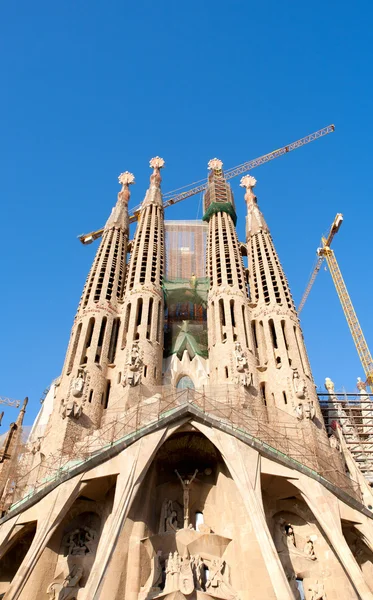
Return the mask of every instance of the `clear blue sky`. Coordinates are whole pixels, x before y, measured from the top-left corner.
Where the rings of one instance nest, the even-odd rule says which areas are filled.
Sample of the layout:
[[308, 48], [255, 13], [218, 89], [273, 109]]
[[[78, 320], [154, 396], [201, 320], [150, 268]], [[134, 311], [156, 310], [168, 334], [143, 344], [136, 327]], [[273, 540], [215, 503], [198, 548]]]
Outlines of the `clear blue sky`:
[[[164, 156], [163, 188], [165, 192], [205, 176], [208, 159], [218, 156], [228, 168], [272, 150], [333, 122], [337, 132], [252, 172], [258, 180], [256, 191], [297, 302], [301, 298], [322, 232], [326, 231], [338, 211], [346, 218], [333, 244], [368, 342], [373, 346], [371, 309], [372, 133], [372, 5], [367, 2], [352, 2], [236, 1], [142, 2], [65, 0], [61, 2], [19, 0], [2, 4], [0, 11], [1, 132], [1, 297], [0, 394], [16, 398], [31, 397], [26, 423], [33, 422], [44, 388], [60, 373], [75, 311], [96, 246], [82, 247], [75, 236], [103, 225], [116, 199], [118, 173], [130, 169], [138, 182], [132, 189], [132, 204], [142, 201], [150, 172], [147, 161], [154, 155]], [[338, 387], [353, 391], [357, 376], [363, 373], [328, 272], [321, 272], [302, 315], [302, 324], [317, 386], [329, 375]], [[197, 218], [199, 198], [195, 197], [167, 211], [168, 218]], [[241, 240], [244, 236], [244, 200], [238, 180], [233, 184], [239, 216], [238, 229]], [[3, 427], [17, 415], [15, 409], [6, 409]]]

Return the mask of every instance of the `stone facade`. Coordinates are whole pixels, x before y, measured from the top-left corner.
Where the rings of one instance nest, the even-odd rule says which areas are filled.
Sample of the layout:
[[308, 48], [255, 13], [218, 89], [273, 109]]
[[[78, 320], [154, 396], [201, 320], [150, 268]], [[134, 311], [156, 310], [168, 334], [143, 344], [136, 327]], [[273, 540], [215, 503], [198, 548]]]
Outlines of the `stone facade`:
[[[128, 200], [132, 174], [121, 174], [119, 199], [107, 223], [78, 308], [63, 369], [20, 457], [12, 450], [9, 465], [17, 463], [17, 471], [0, 469], [0, 482], [8, 481], [0, 528], [0, 596], [7, 600], [179, 600], [185, 598], [192, 600], [373, 600], [373, 498], [371, 489], [351, 457], [340, 429], [329, 438], [322, 418], [299, 323], [286, 278], [253, 191], [255, 179], [243, 178], [247, 208], [247, 245], [237, 241], [234, 200], [218, 159], [212, 159], [204, 205], [208, 231], [206, 261], [209, 284], [206, 305], [194, 274], [185, 272], [188, 283], [181, 294], [179, 284], [172, 287], [175, 326], [180, 328], [175, 351], [164, 359], [162, 375], [164, 314], [169, 310], [163, 282], [166, 256], [160, 171], [165, 161], [157, 157], [150, 162], [153, 170], [133, 240], [129, 241]], [[203, 331], [203, 320], [207, 321], [206, 356], [194, 331]], [[177, 307], [178, 298], [189, 301], [187, 321]], [[183, 247], [183, 271], [191, 261], [192, 248]], [[191, 323], [198, 297], [198, 328]], [[248, 276], [243, 264], [242, 253], [248, 255]], [[181, 378], [186, 378], [185, 387], [178, 387]], [[16, 425], [21, 427], [24, 409]]]

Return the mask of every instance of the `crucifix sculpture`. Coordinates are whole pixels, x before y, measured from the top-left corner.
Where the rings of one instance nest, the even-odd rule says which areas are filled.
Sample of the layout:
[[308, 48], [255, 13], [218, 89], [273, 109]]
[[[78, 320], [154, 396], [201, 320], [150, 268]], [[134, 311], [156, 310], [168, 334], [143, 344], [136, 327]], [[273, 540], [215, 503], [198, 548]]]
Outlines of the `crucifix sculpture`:
[[175, 472], [180, 480], [183, 488], [183, 502], [184, 518], [184, 522], [183, 527], [188, 529], [189, 525], [189, 507], [190, 487], [196, 476], [198, 472], [198, 469], [196, 469], [191, 479], [185, 478], [184, 480], [175, 468]]

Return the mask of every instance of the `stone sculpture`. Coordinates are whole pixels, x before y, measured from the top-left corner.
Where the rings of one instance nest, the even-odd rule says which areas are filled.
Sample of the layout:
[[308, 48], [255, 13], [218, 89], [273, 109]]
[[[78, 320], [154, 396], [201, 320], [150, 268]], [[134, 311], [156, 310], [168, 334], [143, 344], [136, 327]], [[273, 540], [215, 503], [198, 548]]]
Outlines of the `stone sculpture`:
[[311, 594], [310, 600], [326, 600], [327, 598], [325, 591], [325, 589], [323, 583], [316, 580], [315, 584], [308, 590], [312, 593]]
[[83, 394], [85, 379], [85, 373], [83, 369], [78, 369], [78, 372], [77, 377], [72, 380], [71, 387], [71, 391], [73, 396], [78, 398], [82, 396]]
[[192, 570], [192, 564], [187, 553], [179, 564], [179, 589], [183, 594], [187, 596], [193, 592], [195, 588], [194, 579], [194, 574]]
[[293, 386], [296, 397], [300, 399], [304, 399], [305, 397], [306, 389], [306, 385], [305, 381], [301, 378], [297, 369], [295, 368], [293, 372]]
[[325, 387], [328, 393], [330, 394], [334, 394], [335, 390], [334, 388], [334, 384], [332, 380], [328, 377], [326, 377], [325, 380]]
[[135, 387], [140, 383], [141, 379], [141, 374], [143, 363], [140, 354], [139, 342], [135, 341], [132, 345], [128, 360], [126, 364], [128, 368], [127, 367], [127, 372], [123, 380], [123, 386], [129, 385], [131, 387]]
[[205, 580], [204, 568], [205, 566], [204, 562], [200, 555], [196, 555], [191, 557], [191, 566], [193, 574], [194, 580], [195, 589], [200, 590], [204, 590]]
[[162, 504], [160, 521], [159, 528], [159, 533], [164, 533], [170, 531], [177, 531], [178, 527], [177, 512], [174, 510], [172, 500], [165, 499]]
[[311, 560], [315, 560], [317, 559], [314, 548], [314, 544], [312, 539], [311, 537], [307, 537], [307, 540], [303, 550], [305, 554], [311, 558]]
[[85, 555], [93, 553], [93, 548], [96, 535], [96, 532], [88, 527], [83, 527], [75, 530], [69, 534], [66, 545], [67, 547], [67, 554], [77, 556]]
[[240, 343], [241, 342], [235, 342], [234, 358], [237, 375], [234, 379], [236, 384], [240, 384], [244, 386], [249, 386], [251, 382], [251, 375], [246, 355], [245, 354]]
[[79, 589], [79, 582], [83, 575], [83, 568], [79, 566], [74, 565], [68, 575], [64, 579], [58, 578], [53, 581], [47, 588], [47, 594], [50, 596], [51, 600], [73, 600], [75, 599]]
[[79, 419], [83, 411], [83, 404], [81, 401], [77, 401], [70, 397], [67, 401], [62, 400], [61, 407], [61, 415], [63, 419], [70, 418]]
[[177, 470], [175, 468], [175, 473], [176, 473], [182, 485], [183, 489], [183, 503], [184, 517], [184, 521], [183, 528], [189, 528], [189, 507], [190, 487], [196, 476], [198, 472], [198, 469], [196, 469], [193, 475], [189, 480], [188, 478], [182, 479], [182, 478]]
[[226, 600], [236, 600], [238, 596], [230, 584], [230, 579], [229, 568], [225, 560], [213, 559], [210, 571], [210, 576], [206, 584], [206, 591], [216, 598], [223, 598]]
[[309, 420], [313, 420], [315, 416], [315, 410], [313, 402], [312, 401], [310, 402], [299, 402], [295, 409], [297, 418], [300, 420], [307, 419]]

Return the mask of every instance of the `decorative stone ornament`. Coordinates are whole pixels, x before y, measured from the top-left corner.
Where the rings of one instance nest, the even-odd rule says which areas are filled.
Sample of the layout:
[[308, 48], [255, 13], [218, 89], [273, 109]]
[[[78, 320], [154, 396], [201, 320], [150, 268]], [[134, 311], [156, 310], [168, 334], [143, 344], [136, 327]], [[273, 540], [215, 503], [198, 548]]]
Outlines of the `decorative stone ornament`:
[[214, 158], [215, 159], [211, 159], [208, 163], [208, 169], [213, 170], [221, 170], [223, 165], [223, 163], [220, 159]]
[[242, 177], [240, 181], [240, 186], [246, 188], [246, 189], [250, 189], [254, 188], [257, 182], [257, 181], [254, 177], [250, 175], [245, 175], [247, 176]]
[[134, 184], [135, 182], [135, 178], [133, 174], [127, 171], [121, 173], [118, 178], [119, 183], [123, 185], [123, 186], [128, 185]]
[[152, 158], [149, 163], [151, 168], [156, 169], [160, 169], [164, 167], [165, 163], [164, 159], [158, 156]]
[[335, 390], [334, 388], [334, 384], [332, 380], [328, 377], [326, 377], [325, 380], [325, 387], [328, 393], [330, 394], [334, 394]]

